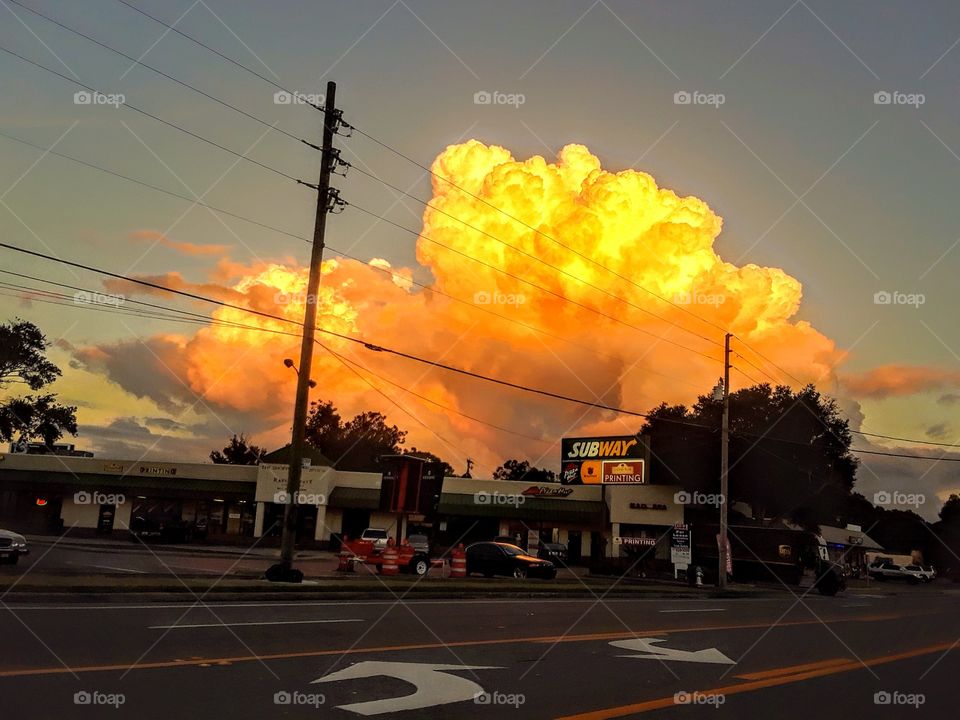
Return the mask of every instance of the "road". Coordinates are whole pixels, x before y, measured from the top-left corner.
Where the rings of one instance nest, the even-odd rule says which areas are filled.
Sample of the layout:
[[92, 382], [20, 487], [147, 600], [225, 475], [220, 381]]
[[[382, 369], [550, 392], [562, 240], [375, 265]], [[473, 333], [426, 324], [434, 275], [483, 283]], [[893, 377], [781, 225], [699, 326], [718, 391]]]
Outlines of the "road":
[[[675, 718], [884, 718], [955, 717], [958, 693], [953, 683], [960, 669], [960, 620], [956, 612], [958, 596], [949, 585], [934, 585], [885, 595], [853, 590], [835, 598], [784, 596], [733, 600], [534, 600], [530, 599], [209, 604], [14, 604], [9, 598], [0, 607], [0, 693], [5, 717], [18, 719], [106, 717], [127, 718], [223, 717], [236, 718], [574, 718], [584, 720], [625, 717]], [[95, 705], [74, 704], [90, 697]]]

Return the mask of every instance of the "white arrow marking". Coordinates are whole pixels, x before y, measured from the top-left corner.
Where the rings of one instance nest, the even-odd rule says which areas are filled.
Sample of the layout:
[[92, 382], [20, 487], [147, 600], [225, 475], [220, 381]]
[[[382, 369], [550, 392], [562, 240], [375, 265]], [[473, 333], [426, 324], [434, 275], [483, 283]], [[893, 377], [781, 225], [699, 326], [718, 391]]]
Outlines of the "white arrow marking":
[[610, 642], [612, 646], [647, 654], [637, 655], [623, 655], [617, 656], [640, 659], [648, 659], [718, 664], [734, 664], [736, 663], [714, 647], [697, 651], [689, 651], [660, 647], [654, 647], [654, 643], [661, 643], [667, 641], [662, 638], [637, 638], [628, 640]]
[[415, 686], [416, 690], [411, 695], [339, 706], [338, 708], [367, 716], [400, 711], [425, 708], [439, 705], [471, 700], [479, 693], [483, 693], [485, 688], [470, 680], [446, 673], [453, 671], [492, 669], [502, 669], [496, 666], [474, 666], [422, 663], [363, 661], [314, 681], [318, 683], [382, 676], [397, 678]]

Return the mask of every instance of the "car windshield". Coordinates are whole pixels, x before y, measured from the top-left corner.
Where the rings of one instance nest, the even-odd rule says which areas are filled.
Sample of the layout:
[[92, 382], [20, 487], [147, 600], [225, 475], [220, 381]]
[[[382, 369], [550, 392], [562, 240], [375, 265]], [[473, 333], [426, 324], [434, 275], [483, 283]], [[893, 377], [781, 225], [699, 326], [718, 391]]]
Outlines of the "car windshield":
[[363, 532], [363, 538], [384, 538], [388, 536], [386, 530], [379, 530], [369, 529]]
[[525, 551], [518, 547], [517, 546], [504, 543], [498, 545], [507, 555], [513, 556], [524, 555]]
[[426, 543], [428, 538], [424, 535], [419, 535], [415, 534], [408, 537], [408, 541], [411, 543]]
[[914, 571], [918, 571], [923, 569], [920, 566], [916, 565], [910, 565], [906, 567], [906, 569]]

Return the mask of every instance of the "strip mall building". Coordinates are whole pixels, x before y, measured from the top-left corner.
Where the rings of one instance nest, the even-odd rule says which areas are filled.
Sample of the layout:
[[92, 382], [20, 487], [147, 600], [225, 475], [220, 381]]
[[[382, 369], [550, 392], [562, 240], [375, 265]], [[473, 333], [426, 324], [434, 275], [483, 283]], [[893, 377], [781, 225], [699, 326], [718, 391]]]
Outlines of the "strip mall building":
[[[185, 529], [188, 539], [196, 533], [211, 542], [245, 542], [265, 536], [263, 543], [272, 544], [279, 531], [287, 465], [270, 463], [253, 466], [154, 462], [14, 453], [0, 455], [0, 527], [31, 533], [70, 531], [71, 535], [98, 534], [126, 535], [129, 529], [158, 523]], [[438, 546], [504, 536], [521, 539], [522, 544], [550, 541], [567, 544], [571, 562], [605, 553], [609, 558], [629, 553], [660, 539], [655, 552], [657, 559], [670, 559], [669, 529], [684, 521], [684, 505], [675, 501], [678, 488], [669, 485], [635, 484], [618, 486], [542, 484], [448, 477], [444, 481], [437, 514], [429, 527]], [[303, 472], [300, 502], [298, 541], [302, 546], [334, 547], [338, 536], [357, 537], [365, 527], [383, 527], [400, 536], [425, 528], [426, 518], [409, 515], [406, 527], [397, 528], [398, 516], [380, 511], [381, 474], [342, 471], [316, 463]]]

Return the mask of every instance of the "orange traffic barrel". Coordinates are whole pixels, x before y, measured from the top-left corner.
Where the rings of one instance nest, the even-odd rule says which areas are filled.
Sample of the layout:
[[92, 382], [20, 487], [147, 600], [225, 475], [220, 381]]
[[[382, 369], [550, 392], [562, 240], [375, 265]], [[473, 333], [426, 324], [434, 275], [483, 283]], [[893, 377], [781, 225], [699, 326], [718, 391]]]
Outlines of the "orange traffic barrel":
[[389, 538], [387, 546], [383, 551], [381, 569], [381, 574], [390, 576], [399, 574], [398, 555], [398, 551], [394, 543], [393, 538]]
[[462, 544], [458, 544], [458, 546], [451, 551], [450, 578], [462, 578], [466, 577], [466, 554]]

